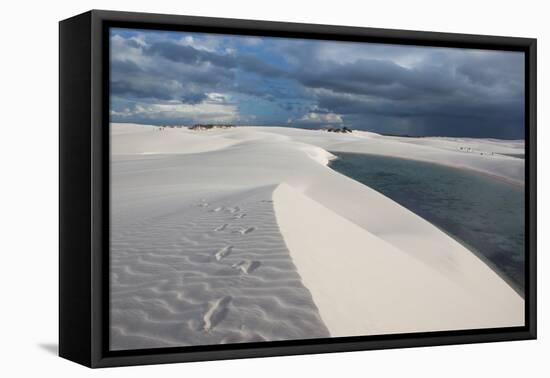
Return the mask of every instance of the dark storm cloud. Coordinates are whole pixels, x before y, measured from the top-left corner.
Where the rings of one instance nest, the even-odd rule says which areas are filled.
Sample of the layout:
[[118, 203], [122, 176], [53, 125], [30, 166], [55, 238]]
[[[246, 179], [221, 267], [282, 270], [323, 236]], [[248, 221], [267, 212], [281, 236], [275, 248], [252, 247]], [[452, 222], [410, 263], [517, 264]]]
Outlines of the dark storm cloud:
[[170, 42], [159, 42], [144, 50], [147, 54], [158, 55], [175, 62], [179, 62], [187, 64], [199, 64], [208, 63], [226, 69], [231, 69], [238, 68], [244, 71], [255, 73], [259, 75], [276, 76], [284, 75], [284, 71], [273, 66], [268, 62], [258, 59], [255, 55], [249, 54], [241, 54], [237, 55], [229, 54], [221, 54], [208, 51], [200, 50], [190, 46], [185, 46]]
[[114, 96], [124, 97], [130, 99], [148, 99], [154, 101], [169, 101], [174, 100], [183, 103], [187, 103], [194, 104], [199, 103], [207, 98], [206, 93], [201, 91], [201, 87], [208, 83], [219, 82], [220, 78], [215, 75], [199, 75], [195, 77], [195, 86], [185, 86], [178, 82], [171, 80], [158, 80], [163, 76], [158, 74], [154, 80], [149, 73], [137, 72], [125, 72], [125, 75], [113, 75], [111, 82], [111, 94]]
[[[143, 57], [151, 57], [157, 64], [150, 66], [141, 66], [133, 61], [113, 59], [111, 65], [111, 93], [116, 96], [124, 96], [128, 98], [167, 101], [172, 100], [190, 104], [197, 104], [207, 99], [206, 92], [233, 90], [237, 92], [263, 98], [270, 101], [274, 101], [276, 97], [285, 95], [271, 84], [272, 88], [268, 91], [264, 77], [272, 78], [284, 75], [284, 71], [266, 63], [252, 54], [243, 54], [235, 55], [210, 52], [172, 42], [161, 41], [145, 46], [132, 39], [127, 39], [122, 42], [124, 46], [133, 48]], [[261, 79], [251, 78], [244, 80], [235, 80], [236, 73], [245, 74], [253, 74]]]
[[127, 96], [131, 98], [152, 99], [167, 100], [171, 100], [173, 96], [172, 90], [163, 83], [141, 83], [136, 81], [126, 80], [111, 80], [111, 94], [115, 96]]
[[150, 55], [157, 55], [172, 61], [193, 65], [209, 62], [208, 63], [226, 68], [234, 68], [236, 65], [235, 59], [231, 56], [218, 54], [207, 51], [199, 50], [189, 46], [180, 45], [172, 42], [157, 42], [144, 50], [144, 52]]
[[458, 56], [453, 59], [438, 59], [434, 56], [410, 69], [387, 60], [360, 60], [345, 64], [336, 63], [321, 65], [308, 64], [309, 69], [300, 72], [295, 76], [304, 86], [314, 89], [319, 107], [343, 115], [345, 120], [355, 127], [363, 127], [383, 133], [386, 127], [400, 125], [401, 131], [411, 135], [498, 136], [508, 138], [523, 138], [523, 62], [514, 55], [497, 55], [492, 52], [485, 55], [470, 57]]
[[250, 54], [247, 54], [237, 59], [237, 65], [242, 69], [246, 71], [255, 73], [262, 76], [272, 77], [282, 77], [286, 76], [286, 72], [266, 62], [261, 60]]
[[328, 65], [318, 70], [314, 69], [305, 70], [298, 73], [297, 78], [306, 86], [314, 88], [323, 88], [338, 92], [369, 95], [368, 94], [378, 95], [390, 98], [407, 98], [413, 95], [427, 94], [434, 95], [451, 92], [455, 89], [444, 74], [436, 67], [430, 70], [423, 69], [419, 70], [413, 70], [402, 67], [390, 61], [370, 60], [360, 60], [353, 63]]
[[[242, 123], [249, 119], [258, 124], [277, 124], [287, 119], [294, 124], [321, 125], [325, 122], [337, 122], [351, 127], [383, 132], [417, 135], [441, 135], [516, 138], [523, 138], [524, 102], [523, 54], [493, 51], [317, 41], [261, 38], [253, 44], [237, 37], [176, 33], [161, 36], [143, 32], [138, 36], [113, 36], [113, 51], [111, 87], [115, 105], [122, 109], [122, 102], [131, 101], [147, 104], [179, 103], [199, 106], [209, 100], [209, 93], [216, 93], [226, 99], [232, 98]], [[212, 110], [212, 118], [220, 115]], [[162, 123], [163, 119], [153, 119], [157, 123]], [[189, 38], [188, 44], [183, 43], [184, 38]]]
[[135, 62], [128, 60], [113, 60], [111, 63], [111, 72], [116, 73], [123, 72], [127, 74], [144, 72], [143, 71]]
[[197, 104], [202, 102], [208, 98], [208, 96], [204, 93], [184, 93], [180, 98], [181, 102], [189, 104]]
[[522, 129], [524, 111], [522, 102], [515, 100], [497, 100], [489, 98], [447, 97], [434, 98], [430, 100], [395, 101], [380, 99], [374, 101], [353, 96], [330, 93], [318, 94], [318, 103], [320, 107], [341, 114], [346, 114], [353, 124], [360, 124], [372, 131], [413, 135], [437, 135], [454, 136], [497, 137], [509, 139], [523, 138]]
[[[128, 59], [117, 59], [116, 54], [111, 63], [111, 92], [113, 96], [129, 99], [150, 100], [149, 102], [160, 102], [173, 101], [190, 104], [197, 104], [207, 99], [206, 91], [216, 91], [220, 86], [224, 88], [234, 82], [235, 72], [219, 66], [204, 65], [198, 70], [196, 62], [201, 61], [202, 57], [190, 60], [195, 63], [183, 65], [168, 64], [162, 61], [157, 61], [152, 64], [138, 63]], [[130, 47], [139, 52], [139, 56], [147, 57], [146, 49], [140, 44], [131, 39], [126, 39], [123, 47]], [[192, 49], [191, 53], [184, 56], [192, 56], [198, 50]]]

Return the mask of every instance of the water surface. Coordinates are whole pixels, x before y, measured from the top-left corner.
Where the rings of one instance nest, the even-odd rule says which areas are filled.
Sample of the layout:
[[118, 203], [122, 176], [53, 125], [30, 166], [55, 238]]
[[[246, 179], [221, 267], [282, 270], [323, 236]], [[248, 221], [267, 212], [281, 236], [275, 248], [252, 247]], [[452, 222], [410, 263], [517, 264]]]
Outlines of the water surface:
[[330, 162], [329, 167], [376, 190], [417, 214], [455, 238], [481, 257], [519, 292], [524, 293], [524, 245], [525, 215], [524, 188], [475, 172], [435, 164], [404, 159], [365, 154], [333, 152], [339, 158]]

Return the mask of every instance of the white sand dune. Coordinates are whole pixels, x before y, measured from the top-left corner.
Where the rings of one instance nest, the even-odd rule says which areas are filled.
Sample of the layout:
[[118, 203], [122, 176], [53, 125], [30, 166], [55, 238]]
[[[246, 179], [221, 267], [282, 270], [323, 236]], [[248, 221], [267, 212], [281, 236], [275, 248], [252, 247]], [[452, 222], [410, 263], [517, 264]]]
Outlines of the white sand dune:
[[[499, 327], [523, 324], [523, 301], [518, 295], [513, 295], [505, 282], [475, 256], [446, 235], [431, 235], [448, 244], [448, 251], [437, 251], [432, 255], [417, 256], [411, 248], [403, 250], [336, 214], [324, 206], [283, 183], [275, 190], [274, 201], [278, 222], [290, 252], [304, 283], [310, 290], [323, 319], [332, 336], [349, 336], [361, 334], [384, 334], [457, 329]], [[418, 233], [424, 228], [419, 224]]]
[[[524, 302], [520, 296], [470, 251], [423, 219], [375, 191], [326, 167], [332, 156], [328, 151], [373, 153], [429, 161], [472, 169], [522, 183], [523, 161], [503, 154], [523, 154], [521, 142], [435, 138], [396, 138], [361, 132], [346, 135], [277, 127], [241, 127], [233, 129], [201, 131], [112, 124], [111, 348], [116, 349], [358, 335], [524, 325]], [[463, 145], [477, 152], [461, 152]]]
[[131, 124], [120, 124], [112, 129], [111, 138], [111, 154], [115, 155], [134, 154], [151, 154], [196, 153], [210, 151], [227, 147], [238, 142], [227, 138], [222, 135], [215, 137], [209, 136], [188, 130], [187, 128], [176, 128], [144, 127], [139, 125]]
[[[453, 138], [430, 137], [418, 138], [385, 136], [374, 133], [361, 131], [355, 131], [351, 134], [335, 134], [317, 130], [311, 131], [289, 128], [273, 128], [272, 133], [279, 135], [285, 135], [295, 140], [321, 147], [329, 151], [340, 152], [367, 153], [429, 162], [461, 168], [465, 168], [492, 175], [522, 185], [524, 181], [524, 161], [508, 155], [524, 155], [524, 142], [491, 139]], [[256, 128], [263, 132], [266, 128]], [[326, 138], [328, 133], [331, 138]]]

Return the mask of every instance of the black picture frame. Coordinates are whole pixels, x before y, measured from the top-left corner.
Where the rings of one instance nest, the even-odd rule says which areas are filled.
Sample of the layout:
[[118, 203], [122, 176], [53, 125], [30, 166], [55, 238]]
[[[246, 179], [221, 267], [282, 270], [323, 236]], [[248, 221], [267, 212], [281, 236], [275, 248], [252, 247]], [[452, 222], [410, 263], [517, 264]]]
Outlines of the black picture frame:
[[[536, 339], [536, 265], [536, 39], [320, 25], [106, 11], [94, 10], [62, 21], [59, 25], [59, 128], [60, 183], [59, 202], [59, 356], [90, 367], [101, 367], [288, 355], [455, 344]], [[108, 351], [109, 293], [108, 286], [109, 220], [109, 135], [108, 131], [109, 114], [109, 68], [108, 31], [109, 27], [190, 31], [262, 36], [273, 36], [434, 46], [520, 51], [525, 53], [525, 124], [526, 156], [525, 185], [526, 219], [525, 326], [521, 327], [372, 336], [218, 345], [114, 351]]]

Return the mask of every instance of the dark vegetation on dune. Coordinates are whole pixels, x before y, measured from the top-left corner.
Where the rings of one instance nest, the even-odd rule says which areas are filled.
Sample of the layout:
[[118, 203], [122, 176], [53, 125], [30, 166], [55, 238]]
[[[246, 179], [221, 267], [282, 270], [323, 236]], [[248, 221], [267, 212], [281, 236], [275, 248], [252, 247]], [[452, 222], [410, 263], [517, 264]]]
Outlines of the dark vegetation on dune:
[[343, 133], [351, 133], [352, 131], [350, 128], [346, 127], [338, 128], [334, 128], [330, 127], [330, 128], [323, 129], [328, 132]]
[[228, 124], [196, 124], [194, 125], [189, 127], [190, 130], [209, 130], [219, 128], [223, 129], [230, 128], [234, 128], [235, 126], [236, 125]]

